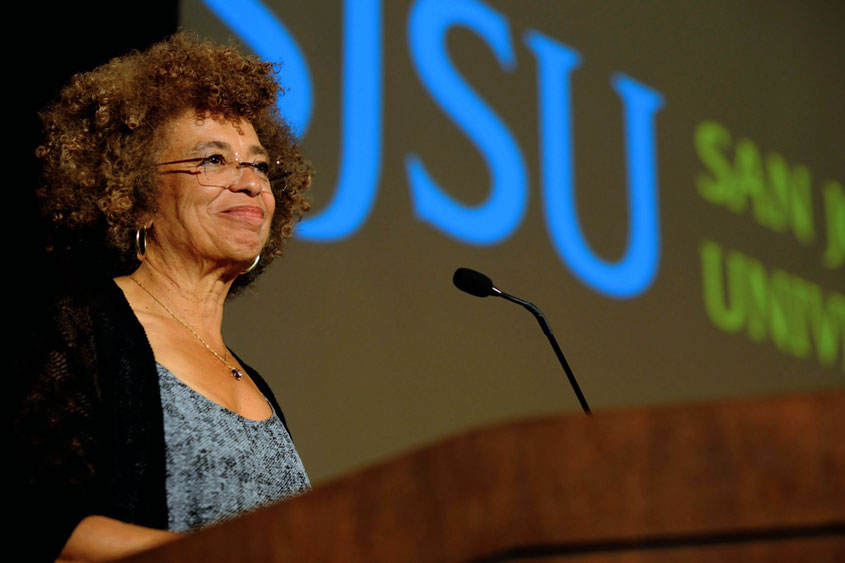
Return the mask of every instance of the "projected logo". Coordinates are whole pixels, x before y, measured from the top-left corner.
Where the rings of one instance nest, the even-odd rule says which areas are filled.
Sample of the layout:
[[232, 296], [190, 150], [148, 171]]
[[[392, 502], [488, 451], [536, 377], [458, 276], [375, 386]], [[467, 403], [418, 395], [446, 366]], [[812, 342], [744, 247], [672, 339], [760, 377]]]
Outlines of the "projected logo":
[[[836, 291], [826, 291], [821, 285], [786, 269], [767, 267], [761, 260], [738, 250], [726, 248], [715, 240], [707, 238], [700, 242], [703, 298], [706, 311], [715, 326], [729, 333], [744, 332], [750, 340], [760, 343], [770, 340], [779, 352], [801, 359], [815, 358], [824, 367], [834, 367], [840, 348], [842, 352], [841, 371], [845, 372], [845, 296]], [[704, 201], [734, 214], [744, 216], [768, 231], [791, 236], [808, 250], [819, 236], [814, 217], [814, 195], [812, 175], [807, 166], [789, 163], [785, 157], [773, 151], [764, 156], [755, 142], [747, 138], [735, 138], [725, 126], [713, 121], [699, 123], [694, 135], [695, 147], [705, 169], [696, 180], [698, 192]], [[836, 271], [845, 265], [845, 191], [839, 182], [830, 179], [817, 185], [816, 196], [820, 188], [827, 242], [825, 251], [819, 261], [823, 268]]]
[[[648, 289], [657, 275], [660, 258], [660, 231], [654, 117], [663, 104], [661, 94], [625, 75], [614, 75], [609, 82], [621, 101], [624, 126], [627, 180], [628, 226], [626, 249], [620, 259], [610, 262], [597, 255], [582, 232], [575, 197], [570, 76], [581, 62], [576, 50], [530, 28], [521, 37], [536, 60], [541, 161], [540, 179], [544, 216], [553, 247], [562, 263], [583, 283], [606, 296], [620, 299], [636, 297]], [[471, 207], [451, 197], [430, 174], [420, 156], [411, 153], [405, 156], [405, 169], [415, 216], [452, 238], [471, 245], [494, 245], [508, 238], [520, 227], [526, 209], [528, 184], [525, 161], [517, 141], [507, 125], [471, 87], [451, 62], [445, 36], [453, 26], [469, 30], [483, 40], [504, 72], [515, 70], [514, 37], [506, 17], [478, 0], [416, 0], [407, 16], [407, 39], [413, 68], [430, 97], [475, 146], [488, 168], [490, 180], [486, 200]], [[296, 235], [315, 242], [333, 242], [349, 237], [365, 224], [377, 196], [382, 159], [382, 8], [380, 0], [344, 0], [343, 9], [341, 154], [338, 179], [332, 200], [316, 215], [301, 222]], [[263, 59], [283, 60], [290, 92], [280, 100], [280, 109], [302, 137], [307, 133], [312, 111], [312, 82], [306, 58], [286, 26], [258, 0], [205, 0], [208, 7]]]

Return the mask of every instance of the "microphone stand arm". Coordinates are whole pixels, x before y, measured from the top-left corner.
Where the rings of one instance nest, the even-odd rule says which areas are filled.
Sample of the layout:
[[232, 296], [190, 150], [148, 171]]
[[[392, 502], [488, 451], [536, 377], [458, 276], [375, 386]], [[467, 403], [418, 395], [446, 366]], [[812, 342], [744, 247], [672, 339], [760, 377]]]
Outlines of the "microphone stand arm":
[[520, 305], [529, 311], [534, 315], [554, 350], [557, 357], [564, 370], [569, 381], [583, 410], [588, 416], [592, 413], [570, 367], [552, 332], [551, 328], [543, 313], [534, 304], [501, 291], [497, 287], [492, 287], [491, 294]]

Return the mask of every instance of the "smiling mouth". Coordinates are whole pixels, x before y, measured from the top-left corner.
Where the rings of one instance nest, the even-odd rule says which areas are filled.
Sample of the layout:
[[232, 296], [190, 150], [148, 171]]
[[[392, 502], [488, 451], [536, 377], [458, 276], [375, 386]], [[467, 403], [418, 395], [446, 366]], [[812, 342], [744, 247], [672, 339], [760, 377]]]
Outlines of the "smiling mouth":
[[265, 211], [261, 207], [251, 206], [237, 206], [225, 210], [221, 214], [228, 216], [244, 220], [250, 223], [259, 224], [263, 222], [265, 215]]

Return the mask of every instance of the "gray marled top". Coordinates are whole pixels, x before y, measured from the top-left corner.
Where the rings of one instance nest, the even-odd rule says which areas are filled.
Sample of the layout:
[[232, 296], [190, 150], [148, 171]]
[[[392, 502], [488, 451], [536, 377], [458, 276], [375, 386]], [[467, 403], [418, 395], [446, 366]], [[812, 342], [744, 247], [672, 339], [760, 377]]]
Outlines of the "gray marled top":
[[309, 490], [310, 483], [300, 458], [283, 423], [275, 412], [269, 419], [258, 421], [247, 419], [204, 397], [180, 381], [166, 368], [157, 363], [163, 408], [166, 452], [166, 490], [170, 531], [183, 532], [203, 527], [252, 509]]

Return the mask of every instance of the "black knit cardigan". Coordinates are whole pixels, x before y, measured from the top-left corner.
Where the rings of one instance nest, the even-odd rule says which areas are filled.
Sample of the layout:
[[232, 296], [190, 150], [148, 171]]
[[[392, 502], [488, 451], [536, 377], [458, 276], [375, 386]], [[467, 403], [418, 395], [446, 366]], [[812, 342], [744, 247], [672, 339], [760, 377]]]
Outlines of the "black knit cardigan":
[[[110, 279], [91, 281], [56, 300], [48, 327], [34, 336], [18, 368], [19, 387], [12, 407], [14, 467], [13, 496], [18, 496], [17, 523], [22, 532], [17, 538], [29, 560], [54, 560], [79, 521], [89, 515], [101, 515], [144, 526], [166, 530], [168, 520], [165, 485], [165, 450], [162, 408], [154, 356], [145, 333], [119, 287]], [[266, 383], [254, 370], [241, 363], [285, 423], [281, 408]]]

